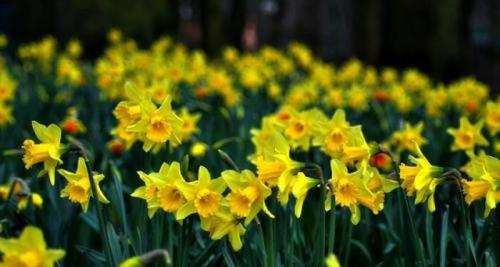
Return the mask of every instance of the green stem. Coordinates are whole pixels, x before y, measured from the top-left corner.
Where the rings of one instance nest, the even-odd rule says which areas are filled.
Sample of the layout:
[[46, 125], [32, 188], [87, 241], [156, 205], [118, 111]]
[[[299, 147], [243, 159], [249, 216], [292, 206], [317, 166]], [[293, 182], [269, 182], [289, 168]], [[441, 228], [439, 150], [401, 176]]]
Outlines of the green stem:
[[106, 221], [104, 218], [103, 209], [101, 204], [97, 198], [98, 194], [97, 193], [97, 186], [93, 176], [92, 169], [93, 171], [92, 165], [89, 159], [85, 156], [85, 161], [87, 169], [87, 172], [91, 187], [93, 197], [91, 198], [95, 206], [97, 213], [99, 224], [99, 228], [102, 237], [104, 241], [105, 253], [108, 263], [112, 266], [117, 266], [112, 255], [106, 223]]
[[404, 191], [402, 188], [402, 181], [400, 176], [400, 172], [399, 165], [396, 161], [393, 155], [390, 151], [383, 149], [380, 150], [384, 152], [389, 155], [392, 161], [393, 165], [395, 169], [395, 175], [397, 179], [399, 184], [399, 189], [398, 187], [400, 197], [404, 204], [404, 211], [407, 219], [409, 223], [412, 240], [413, 247], [416, 253], [417, 261], [417, 265], [426, 265], [426, 262], [424, 254], [423, 247], [418, 234], [416, 224], [413, 216], [411, 211], [410, 204], [408, 198], [404, 196]]
[[[317, 236], [318, 246], [316, 250], [317, 253], [316, 258], [316, 266], [320, 266], [323, 265], [323, 261], [325, 258], [325, 251], [326, 245], [325, 247], [326, 225], [326, 212], [324, 208], [321, 208], [321, 213], [319, 217], [318, 227], [319, 231]], [[321, 203], [325, 203], [326, 199], [326, 191], [327, 183], [324, 178], [322, 169], [318, 164], [312, 163], [306, 163], [302, 170], [304, 173], [315, 176], [320, 180], [320, 199]]]
[[458, 195], [460, 205], [460, 209], [462, 214], [462, 220], [463, 220], [462, 224], [464, 235], [464, 236], [466, 251], [465, 255], [466, 257], [467, 266], [472, 266], [470, 256], [472, 253], [472, 259], [474, 263], [474, 266], [477, 266], [477, 262], [475, 253], [475, 249], [474, 242], [472, 236], [471, 223], [470, 219], [470, 215], [468, 211], [465, 206], [465, 201], [463, 195], [459, 196]]
[[256, 217], [258, 232], [259, 236], [259, 240], [261, 249], [262, 259], [267, 259], [266, 248], [264, 235], [263, 231], [262, 227], [263, 228], [261, 223], [258, 217]]
[[[319, 225], [319, 229], [318, 238], [319, 238], [318, 247], [317, 254], [318, 252], [317, 259], [317, 265], [315, 266], [321, 266], [325, 258], [325, 251], [326, 221], [326, 212], [324, 208], [321, 208], [320, 211]], [[326, 195], [326, 185], [322, 176], [321, 174], [321, 188], [320, 195], [321, 203], [325, 203]]]
[[477, 266], [477, 258], [476, 256], [474, 242], [472, 234], [472, 227], [469, 210], [466, 207], [465, 199], [461, 182], [462, 178], [462, 174], [456, 169], [452, 169], [442, 175], [445, 177], [449, 177], [454, 178], [458, 187], [460, 195], [458, 196], [459, 206], [462, 216], [462, 221], [463, 219], [462, 225], [464, 234], [465, 248], [466, 252], [465, 253], [467, 266], [472, 266], [472, 263], [470, 257], [471, 253], [474, 266]]
[[335, 223], [336, 225], [335, 210], [335, 200], [333, 196], [332, 195], [331, 204], [331, 208], [330, 215], [329, 219], [330, 219], [329, 223], [329, 227], [328, 246], [328, 253], [334, 253], [335, 230], [336, 228]]
[[[417, 230], [415, 221], [412, 215], [408, 198], [404, 197], [404, 194], [401, 194], [403, 199], [404, 199], [405, 209], [406, 215], [408, 219], [412, 236], [413, 245], [417, 255], [417, 265], [425, 265], [425, 259], [423, 250]], [[398, 179], [400, 179], [399, 176], [399, 170], [398, 173]]]
[[[269, 267], [274, 267], [275, 265], [276, 260], [275, 247], [275, 238], [274, 219], [268, 217], [267, 219], [266, 217], [267, 223], [267, 245], [266, 243], [267, 253], [266, 262], [267, 262], [266, 266]], [[276, 210], [276, 198], [272, 198], [271, 204], [273, 212]]]
[[347, 226], [348, 228], [347, 230], [345, 246], [345, 251], [343, 265], [341, 266], [345, 267], [348, 267], [349, 259], [350, 255], [350, 251], [352, 235], [352, 224], [348, 218]]

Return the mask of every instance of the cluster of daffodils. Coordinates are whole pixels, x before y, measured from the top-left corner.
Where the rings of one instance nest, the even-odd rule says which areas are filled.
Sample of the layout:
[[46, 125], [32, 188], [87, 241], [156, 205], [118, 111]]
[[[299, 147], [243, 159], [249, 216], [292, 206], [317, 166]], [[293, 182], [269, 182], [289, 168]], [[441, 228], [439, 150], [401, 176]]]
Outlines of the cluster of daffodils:
[[265, 201], [271, 194], [271, 189], [267, 186], [250, 170], [237, 171], [229, 170], [222, 172], [220, 177], [213, 179], [209, 171], [205, 167], [200, 166], [196, 178], [190, 181], [181, 172], [180, 164], [176, 161], [169, 164], [163, 163], [159, 171], [150, 173], [138, 172], [140, 179], [144, 182], [144, 186], [139, 187], [132, 193], [133, 197], [144, 199], [147, 203], [149, 217], [153, 217], [156, 212], [161, 211], [173, 214], [179, 222], [196, 213], [201, 221], [201, 228], [210, 233], [210, 237], [216, 241], [227, 235], [234, 250], [239, 250], [242, 246], [241, 236], [245, 233], [245, 227], [254, 220], [258, 213], [262, 211], [270, 216], [274, 217], [267, 208]]
[[82, 47], [79, 41], [74, 39], [69, 41], [64, 51], [57, 51], [57, 41], [51, 37], [47, 37], [39, 41], [20, 46], [18, 50], [18, 55], [22, 62], [26, 71], [33, 71], [40, 68], [45, 73], [53, 73], [56, 78], [55, 83], [59, 85], [66, 85], [75, 86], [82, 85], [85, 81], [85, 76], [82, 68], [80, 64], [79, 59], [82, 53]]
[[[466, 78], [447, 84], [436, 84], [424, 74], [412, 69], [400, 71], [391, 68], [377, 69], [352, 59], [338, 67], [320, 60], [304, 45], [293, 43], [282, 51], [268, 46], [251, 53], [241, 53], [232, 47], [224, 48], [220, 60], [209, 60], [202, 51], [191, 51], [167, 37], [160, 38], [147, 49], [140, 49], [133, 40], [125, 38], [119, 30], [111, 30], [108, 37], [110, 45], [92, 67], [92, 75], [83, 71], [80, 59], [83, 49], [77, 40], [70, 41], [64, 51], [57, 51], [57, 42], [52, 38], [21, 46], [17, 52], [25, 71], [52, 76], [55, 87], [60, 88], [54, 99], [70, 102], [74, 89], [87, 82], [95, 81], [103, 103], [108, 101], [114, 108], [112, 113], [117, 122], [106, 147], [114, 154], [123, 154], [135, 144], [140, 144], [145, 152], [155, 154], [165, 148], [178, 149], [181, 143], [192, 143], [190, 154], [197, 157], [203, 165], [209, 166], [203, 157], [209, 145], [196, 141], [203, 133], [199, 128], [199, 121], [210, 116], [211, 111], [218, 109], [228, 117], [235, 113], [237, 119], [247, 118], [271, 108], [273, 113], [260, 117], [260, 126], [249, 131], [254, 150], [248, 157], [253, 169], [237, 170], [223, 170], [217, 175], [200, 165], [196, 174], [184, 168], [176, 161], [162, 164], [159, 170], [137, 171], [142, 184], [130, 196], [146, 201], [149, 218], [163, 212], [170, 214], [180, 223], [198, 218], [203, 231], [216, 241], [227, 236], [234, 250], [242, 249], [244, 236], [249, 226], [262, 218], [277, 219], [274, 203], [293, 206], [295, 217], [302, 218], [304, 205], [314, 193], [323, 197], [317, 207], [326, 212], [333, 212], [339, 207], [349, 213], [352, 225], [360, 222], [363, 208], [374, 214], [382, 213], [387, 195], [396, 190], [402, 190], [418, 204], [425, 203], [431, 213], [440, 207], [436, 191], [447, 183], [460, 186], [466, 203], [485, 201], [484, 217], [488, 216], [500, 200], [500, 139], [500, 99], [490, 99], [488, 86], [472, 78]], [[79, 157], [74, 172], [60, 168], [65, 155], [73, 148], [61, 142], [62, 132], [74, 136], [85, 133], [88, 129], [80, 119], [78, 108], [67, 105], [65, 117], [59, 123], [46, 126], [36, 122], [32, 124], [36, 140], [28, 139], [23, 142], [23, 161], [27, 170], [37, 165], [42, 168], [38, 176], [48, 176], [50, 184], [64, 183], [59, 196], [81, 206], [85, 213], [91, 201], [109, 203], [99, 184], [104, 178], [103, 174], [93, 173], [86, 158]], [[64, 254], [60, 251], [48, 250], [38, 229], [27, 226], [18, 239], [0, 239], [1, 266], [29, 265], [50, 266]], [[438, 142], [426, 134], [430, 125], [444, 127], [438, 130], [453, 143], [449, 150], [454, 154], [468, 155], [468, 161], [459, 170], [433, 165], [424, 154], [425, 148]], [[12, 108], [18, 83], [10, 74], [4, 63], [0, 60], [0, 126], [13, 122]], [[38, 208], [44, 203], [42, 196], [30, 191], [28, 183], [16, 179], [0, 187], [0, 199], [5, 200], [16, 199], [18, 210], [23, 210], [31, 203]], [[383, 128], [383, 135], [374, 143], [368, 127]], [[363, 125], [350, 123], [375, 116], [380, 125]], [[327, 266], [339, 266], [336, 258], [332, 256], [327, 259]], [[397, 121], [389, 127], [389, 117]], [[193, 107], [200, 107], [200, 112], [193, 112]], [[451, 120], [455, 113], [461, 118]]]
[[300, 216], [302, 202], [307, 190], [315, 185], [315, 180], [311, 180], [298, 171], [308, 164], [295, 161], [290, 158], [290, 147], [293, 151], [308, 150], [315, 147], [320, 148], [331, 160], [331, 178], [326, 183], [328, 192], [325, 204], [326, 210], [331, 210], [332, 196], [334, 196], [336, 205], [347, 208], [351, 211], [351, 222], [356, 225], [360, 219], [360, 205], [368, 208], [376, 215], [383, 209], [384, 195], [398, 187], [397, 181], [388, 178], [372, 165], [370, 159], [373, 148], [366, 142], [360, 125], [351, 125], [346, 119], [345, 112], [339, 108], [329, 120], [322, 111], [315, 109], [299, 111], [289, 107], [284, 107], [275, 114], [263, 118], [261, 128], [252, 130], [252, 141], [255, 147], [255, 154], [250, 157], [251, 161], [255, 164], [260, 178], [271, 187], [277, 186], [279, 190], [278, 198], [283, 205], [288, 201], [287, 192], [292, 192], [297, 199], [296, 215]]
[[146, 90], [141, 90], [131, 83], [127, 83], [126, 88], [126, 100], [119, 102], [113, 113], [118, 121], [118, 125], [112, 132], [116, 139], [111, 142], [117, 142], [121, 143], [128, 148], [138, 141], [142, 142], [144, 151], [151, 151], [156, 152], [168, 143], [173, 147], [177, 146], [183, 141], [190, 139], [192, 135], [198, 132], [197, 123], [202, 114], [190, 113], [187, 108], [182, 108], [179, 113], [173, 110], [171, 104], [171, 98], [169, 94], [159, 105], [154, 102], [151, 93]]
[[[62, 132], [60, 128], [54, 124], [47, 126], [41, 124], [33, 120], [33, 130], [39, 142], [38, 143], [31, 139], [28, 139], [23, 142], [22, 148], [24, 151], [23, 161], [27, 170], [37, 164], [43, 164], [43, 170], [39, 172], [39, 177], [43, 176], [47, 173], [51, 185], [54, 186], [56, 181], [56, 170], [58, 166], [63, 163], [62, 156], [69, 150], [68, 146], [61, 143], [61, 136]], [[83, 157], [79, 157], [76, 171], [74, 172], [58, 168], [57, 172], [64, 177], [67, 183], [60, 193], [60, 197], [67, 198], [73, 203], [79, 204], [86, 213], [89, 203], [91, 197], [96, 197], [100, 202], [109, 203], [109, 202], [100, 189], [99, 184], [105, 177], [101, 174], [92, 174], [92, 178], [95, 183], [95, 191], [98, 196], [93, 195], [92, 183], [89, 178], [90, 172]]]
[[[390, 105], [403, 115], [410, 115], [412, 111], [423, 109], [429, 117], [440, 119], [450, 110], [455, 109], [466, 115], [479, 118], [484, 117], [490, 130], [496, 133], [500, 124], [498, 117], [499, 110], [498, 102], [489, 100], [489, 87], [472, 78], [464, 78], [447, 85], [434, 83], [424, 74], [414, 69], [410, 69], [399, 72], [392, 68], [377, 69], [371, 66], [365, 66], [358, 60], [352, 59], [339, 66], [335, 66], [315, 57], [306, 46], [292, 42], [285, 51], [269, 47], [264, 47], [253, 53], [241, 53], [231, 47], [223, 49], [221, 60], [209, 61], [202, 51], [193, 51], [167, 37], [163, 37], [154, 42], [149, 49], [139, 49], [134, 40], [125, 38], [121, 32], [115, 29], [109, 32], [109, 46], [95, 64], [94, 72], [97, 78], [96, 82], [104, 98], [111, 100], [124, 99], [126, 82], [131, 81], [144, 91], [149, 91], [154, 102], [160, 105], [168, 95], [174, 101], [182, 101], [193, 97], [202, 101], [211, 96], [218, 96], [226, 106], [234, 106], [242, 102], [242, 98], [264, 91], [263, 95], [280, 104], [302, 109], [318, 105], [326, 109], [349, 108], [357, 112], [368, 112], [373, 102]], [[78, 60], [82, 52], [81, 45], [75, 39], [69, 42], [64, 52], [57, 52], [57, 43], [51, 36], [38, 41], [19, 47], [18, 55], [28, 70], [38, 65], [47, 71], [53, 70], [59, 83], [78, 85], [89, 79], [82, 70]]]

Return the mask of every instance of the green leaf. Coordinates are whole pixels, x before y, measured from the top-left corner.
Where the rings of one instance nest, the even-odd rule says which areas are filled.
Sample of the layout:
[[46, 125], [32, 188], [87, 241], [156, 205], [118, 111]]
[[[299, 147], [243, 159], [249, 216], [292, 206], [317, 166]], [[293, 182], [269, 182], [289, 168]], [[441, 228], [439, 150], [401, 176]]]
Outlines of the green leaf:
[[441, 267], [445, 267], [446, 265], [446, 254], [448, 239], [448, 221], [449, 213], [448, 208], [443, 214], [442, 222], [441, 224], [440, 245], [440, 252], [439, 250], [440, 255], [439, 266]]
[[93, 249], [85, 246], [80, 245], [76, 245], [75, 247], [77, 251], [84, 255], [91, 263], [92, 261], [92, 265], [98, 267], [105, 266], [105, 262], [106, 260], [104, 254]]

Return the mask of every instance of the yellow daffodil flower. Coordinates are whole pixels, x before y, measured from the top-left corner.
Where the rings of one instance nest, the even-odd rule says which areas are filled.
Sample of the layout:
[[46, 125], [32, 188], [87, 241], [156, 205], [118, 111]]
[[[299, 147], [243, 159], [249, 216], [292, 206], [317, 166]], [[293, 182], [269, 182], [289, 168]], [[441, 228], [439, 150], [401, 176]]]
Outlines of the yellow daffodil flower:
[[179, 118], [183, 121], [182, 127], [179, 138], [181, 141], [188, 140], [194, 134], [198, 134], [200, 131], [198, 127], [197, 128], [197, 124], [201, 117], [201, 113], [189, 113], [188, 109], [186, 108], [182, 108], [179, 114]]
[[466, 201], [469, 205], [473, 202], [484, 198], [486, 206], [485, 205], [484, 217], [488, 216], [491, 210], [495, 208], [497, 203], [500, 202], [500, 160], [483, 153], [475, 157], [472, 153], [470, 161], [463, 169], [471, 179], [470, 180], [462, 179], [462, 183]]
[[45, 242], [42, 231], [34, 226], [26, 226], [23, 230], [19, 238], [0, 238], [0, 251], [2, 254], [2, 258], [0, 261], [0, 267], [28, 266], [39, 267], [51, 267], [56, 265], [56, 262], [65, 256], [65, 251], [61, 249], [48, 249]]
[[323, 114], [320, 110], [316, 109], [312, 109], [300, 112], [295, 110], [291, 109], [290, 112], [291, 117], [283, 127], [284, 127], [284, 134], [290, 144], [292, 149], [297, 149], [299, 148], [305, 151], [308, 151], [310, 147], [312, 139], [319, 130], [319, 125], [321, 121], [326, 121]]
[[181, 220], [194, 213], [198, 213], [201, 218], [207, 218], [215, 214], [219, 209], [223, 201], [222, 193], [226, 188], [226, 184], [222, 178], [212, 179], [208, 170], [204, 167], [200, 165], [198, 173], [198, 180], [191, 182], [177, 181], [176, 185], [179, 189], [186, 200], [186, 203], [177, 210], [176, 217], [177, 220]]
[[[91, 197], [94, 197], [92, 191], [90, 180], [88, 176], [88, 172], [84, 157], [83, 159], [81, 156], [78, 160], [77, 170], [73, 173], [66, 170], [60, 169], [58, 172], [66, 179], [68, 183], [61, 191], [61, 197], [67, 197], [71, 202], [80, 204], [84, 212], [87, 211], [89, 202]], [[99, 184], [105, 177], [101, 174], [93, 174], [93, 178], [95, 182], [96, 188], [97, 197], [98, 201], [105, 203], [109, 203], [109, 200], [105, 196], [101, 190]]]
[[408, 166], [403, 163], [400, 166], [400, 176], [402, 180], [402, 186], [407, 192], [407, 196], [413, 196], [416, 192], [415, 204], [421, 203], [427, 200], [427, 205], [430, 212], [435, 212], [435, 206], [434, 193], [437, 186], [445, 179], [441, 177], [443, 170], [441, 167], [433, 166], [424, 155], [416, 143], [414, 149], [416, 157], [410, 154], [409, 160], [416, 166]]
[[480, 121], [476, 124], [471, 124], [469, 120], [465, 117], [461, 117], [460, 120], [459, 128], [455, 129], [451, 128], [446, 131], [454, 137], [454, 142], [451, 148], [452, 151], [463, 150], [473, 150], [475, 146], [483, 146], [488, 145], [488, 141], [486, 139], [481, 133], [484, 121]]
[[291, 187], [291, 194], [296, 198], [295, 204], [294, 211], [296, 218], [300, 218], [301, 216], [303, 204], [309, 190], [319, 184], [319, 180], [308, 177], [302, 172], [300, 172], [292, 178], [292, 182], [290, 182], [288, 187]]
[[487, 128], [488, 128], [492, 135], [496, 135], [500, 130], [500, 102], [491, 102], [491, 101], [487, 103], [487, 104], [485, 112], [485, 120]]
[[427, 139], [422, 136], [422, 132], [424, 125], [422, 121], [413, 126], [409, 123], [405, 123], [403, 129], [398, 131], [393, 132], [391, 137], [389, 141], [389, 144], [396, 146], [396, 153], [400, 153], [404, 151], [409, 151], [415, 153], [414, 148], [415, 150], [415, 142], [419, 147], [427, 143]]
[[141, 117], [139, 121], [134, 124], [127, 127], [127, 131], [137, 133], [141, 136], [144, 143], [143, 148], [146, 152], [150, 151], [155, 146], [163, 146], [168, 140], [174, 144], [179, 144], [182, 133], [183, 121], [171, 110], [171, 98], [167, 97], [158, 109], [151, 101], [141, 103]]
[[274, 218], [274, 216], [267, 208], [265, 201], [271, 194], [271, 189], [266, 186], [261, 180], [256, 177], [254, 173], [249, 170], [244, 170], [240, 172], [229, 170], [221, 172], [221, 176], [224, 180], [231, 191], [226, 197], [231, 213], [241, 218], [245, 218], [245, 225], [248, 225], [257, 215], [262, 209], [269, 217]]
[[157, 182], [157, 191], [156, 196], [158, 200], [158, 204], [160, 208], [167, 212], [176, 212], [180, 207], [186, 203], [186, 200], [183, 196], [180, 190], [176, 185], [176, 183], [184, 181], [180, 169], [180, 164], [177, 162], [172, 162], [170, 165], [163, 163], [158, 174], [152, 174], [149, 176], [156, 176], [153, 181]]
[[351, 223], [355, 224], [359, 223], [360, 217], [360, 212], [359, 205], [362, 205], [370, 209], [374, 214], [378, 214], [383, 209], [384, 195], [383, 191], [372, 192], [367, 186], [369, 178], [362, 177], [367, 173], [360, 169], [354, 172], [349, 173], [345, 164], [337, 159], [331, 159], [332, 178], [329, 181], [329, 188], [330, 192], [327, 196], [326, 203], [325, 203], [327, 211], [331, 209], [331, 198], [334, 194], [336, 205], [349, 208], [351, 215]]
[[178, 209], [186, 203], [186, 200], [177, 186], [177, 182], [184, 182], [180, 169], [180, 164], [177, 162], [172, 162], [171, 164], [163, 163], [160, 168], [159, 172], [154, 172], [147, 174], [141, 171], [138, 172], [139, 178], [146, 184], [138, 188], [130, 195], [132, 196], [146, 200], [148, 209], [148, 215], [151, 219], [159, 208], [163, 209], [166, 212], [171, 212], [175, 213]]
[[30, 169], [33, 165], [44, 162], [44, 172], [48, 173], [51, 185], [55, 185], [55, 171], [57, 164], [62, 163], [61, 157], [65, 150], [61, 144], [61, 129], [54, 124], [47, 126], [41, 124], [33, 120], [32, 125], [35, 134], [41, 143], [37, 145], [33, 140], [29, 139], [25, 140], [22, 147], [24, 151], [23, 161], [25, 164], [26, 169]]
[[201, 218], [201, 228], [206, 231], [210, 232], [210, 238], [214, 240], [218, 240], [227, 235], [233, 250], [237, 251], [241, 249], [243, 244], [242, 245], [241, 237], [245, 234], [246, 230], [241, 223], [241, 219], [231, 213], [227, 207], [222, 206], [220, 210], [212, 216], [207, 218]]
[[270, 187], [277, 186], [280, 180], [282, 180], [284, 184], [292, 175], [293, 177], [304, 164], [293, 160], [289, 157], [290, 151], [290, 146], [282, 135], [278, 133], [273, 133], [269, 140], [268, 147], [265, 148], [263, 153], [257, 156], [256, 160], [253, 162], [257, 168], [257, 173], [259, 178]]

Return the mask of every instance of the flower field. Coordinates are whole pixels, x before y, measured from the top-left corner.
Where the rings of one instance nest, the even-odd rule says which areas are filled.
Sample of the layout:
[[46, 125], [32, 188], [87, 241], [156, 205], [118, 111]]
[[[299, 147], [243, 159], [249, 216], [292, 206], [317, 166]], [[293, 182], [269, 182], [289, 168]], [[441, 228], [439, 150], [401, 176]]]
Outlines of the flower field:
[[[0, 266], [267, 266], [497, 266], [500, 259], [500, 213], [494, 210], [500, 199], [500, 102], [486, 85], [469, 76], [446, 84], [436, 81], [415, 69], [374, 68], [355, 59], [336, 65], [321, 61], [303, 44], [293, 43], [282, 49], [266, 47], [246, 54], [228, 46], [218, 58], [208, 58], [202, 51], [191, 50], [167, 37], [161, 38], [145, 49], [116, 30], [110, 30], [106, 50], [95, 60], [80, 59], [84, 49], [76, 39], [63, 44], [50, 37], [16, 47], [16, 56], [3, 52], [0, 61]], [[0, 36], [0, 47], [10, 47], [5, 36]]]

